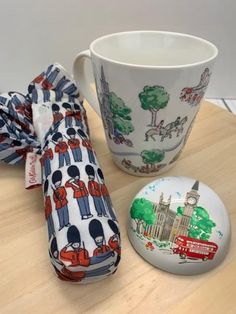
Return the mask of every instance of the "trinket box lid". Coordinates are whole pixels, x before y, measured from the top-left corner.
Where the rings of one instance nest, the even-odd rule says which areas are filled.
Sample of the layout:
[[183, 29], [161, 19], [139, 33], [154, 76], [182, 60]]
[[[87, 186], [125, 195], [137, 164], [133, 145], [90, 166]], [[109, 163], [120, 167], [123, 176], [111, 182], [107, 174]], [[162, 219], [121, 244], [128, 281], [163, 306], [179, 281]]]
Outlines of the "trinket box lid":
[[163, 177], [152, 182], [147, 185], [135, 196], [130, 209], [128, 225], [128, 235], [131, 243], [137, 252], [147, 261], [156, 267], [175, 274], [188, 275], [193, 275], [203, 273], [212, 269], [221, 263], [225, 256], [229, 246], [231, 230], [230, 223], [226, 208], [219, 197], [213, 190], [203, 183], [191, 178], [183, 177]]

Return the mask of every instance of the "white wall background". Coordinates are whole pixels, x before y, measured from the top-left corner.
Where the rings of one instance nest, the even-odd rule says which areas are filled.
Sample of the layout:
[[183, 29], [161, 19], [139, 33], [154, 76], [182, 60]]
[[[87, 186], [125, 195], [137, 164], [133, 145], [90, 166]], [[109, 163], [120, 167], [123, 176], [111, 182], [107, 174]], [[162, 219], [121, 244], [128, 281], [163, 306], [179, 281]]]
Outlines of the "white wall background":
[[25, 90], [29, 81], [52, 62], [58, 61], [71, 72], [74, 55], [81, 50], [86, 49], [92, 40], [102, 35], [114, 32], [129, 30], [166, 30], [189, 33], [205, 38], [216, 44], [220, 51], [207, 96], [212, 98], [223, 97], [227, 98], [236, 97], [236, 0], [230, 0], [140, 0], [40, 0], [36, 1], [30, 0], [0, 0], [0, 91], [15, 90]]

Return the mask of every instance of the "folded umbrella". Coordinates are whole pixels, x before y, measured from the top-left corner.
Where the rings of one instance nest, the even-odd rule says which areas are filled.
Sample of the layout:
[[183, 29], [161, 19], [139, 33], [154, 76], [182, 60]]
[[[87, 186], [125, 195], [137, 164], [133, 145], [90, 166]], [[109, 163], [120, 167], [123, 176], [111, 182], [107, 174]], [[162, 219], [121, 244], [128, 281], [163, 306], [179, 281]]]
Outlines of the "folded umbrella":
[[63, 280], [77, 282], [90, 282], [104, 278], [116, 271], [120, 258], [120, 235], [117, 220], [105, 182], [103, 173], [100, 167], [90, 139], [86, 113], [83, 104], [83, 99], [80, 95], [77, 87], [66, 71], [58, 64], [52, 64], [47, 69], [34, 79], [29, 86], [27, 95], [15, 92], [3, 93], [0, 97], [0, 160], [9, 164], [14, 164], [26, 161], [26, 187], [31, 188], [42, 184], [45, 204], [45, 216], [48, 228], [49, 250], [51, 261], [59, 278]]

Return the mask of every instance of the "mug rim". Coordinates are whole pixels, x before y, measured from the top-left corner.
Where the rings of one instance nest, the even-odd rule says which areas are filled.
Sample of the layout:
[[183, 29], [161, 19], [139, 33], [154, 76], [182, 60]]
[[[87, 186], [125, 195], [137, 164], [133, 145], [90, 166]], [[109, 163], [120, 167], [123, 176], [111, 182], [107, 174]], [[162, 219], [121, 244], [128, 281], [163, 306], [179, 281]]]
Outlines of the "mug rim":
[[[218, 53], [218, 48], [214, 44], [207, 40], [200, 37], [184, 33], [176, 32], [165, 31], [147, 30], [128, 31], [112, 33], [102, 36], [98, 38], [91, 42], [89, 49], [93, 55], [102, 60], [111, 63], [123, 66], [138, 68], [161, 69], [176, 69], [192, 67], [203, 65], [213, 60], [217, 57]], [[96, 52], [94, 47], [98, 42], [111, 37], [116, 36], [128, 34], [134, 34], [137, 33], [143, 34], [146, 33], [152, 33], [170, 35], [174, 35], [177, 37], [185, 37], [193, 39], [207, 45], [213, 49], [213, 53], [212, 56], [201, 61], [184, 64], [176, 65], [145, 65], [118, 61], [114, 59], [106, 57]]]

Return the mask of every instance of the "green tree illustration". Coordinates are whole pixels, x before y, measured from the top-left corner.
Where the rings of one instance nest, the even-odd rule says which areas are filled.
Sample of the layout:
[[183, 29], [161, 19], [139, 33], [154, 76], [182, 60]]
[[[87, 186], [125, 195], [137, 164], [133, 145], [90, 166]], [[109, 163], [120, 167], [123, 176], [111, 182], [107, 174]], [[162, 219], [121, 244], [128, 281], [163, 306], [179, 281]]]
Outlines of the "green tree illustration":
[[147, 169], [149, 165], [152, 167], [157, 163], [162, 161], [163, 160], [165, 156], [165, 152], [157, 149], [152, 149], [154, 150], [143, 150], [140, 155], [141, 155], [144, 164], [145, 163], [147, 165]]
[[151, 111], [151, 121], [150, 126], [156, 126], [157, 122], [156, 123], [157, 117], [157, 112], [161, 109], [165, 108], [166, 107], [169, 100], [169, 95], [166, 91], [164, 87], [160, 86], [144, 86], [143, 91], [139, 93], [139, 97], [141, 104], [142, 109]]
[[[214, 221], [210, 219], [209, 215], [206, 209], [200, 206], [198, 206], [194, 208], [194, 210], [193, 214], [191, 218], [189, 232], [188, 230], [188, 235], [189, 237], [208, 241], [211, 235], [212, 231], [212, 230], [216, 225]], [[184, 207], [178, 207], [177, 210], [177, 215], [183, 215]]]
[[131, 109], [125, 105], [124, 101], [113, 92], [109, 92], [109, 100], [110, 108], [112, 115], [112, 119], [114, 124], [114, 128], [123, 134], [126, 135], [134, 131], [134, 128], [131, 121]]
[[140, 233], [140, 230], [141, 224], [145, 229], [146, 225], [151, 225], [155, 222], [156, 218], [156, 214], [154, 213], [153, 204], [153, 203], [148, 200], [144, 198], [137, 198], [133, 201], [130, 212], [131, 218], [135, 220], [137, 226], [136, 229], [137, 233]]

